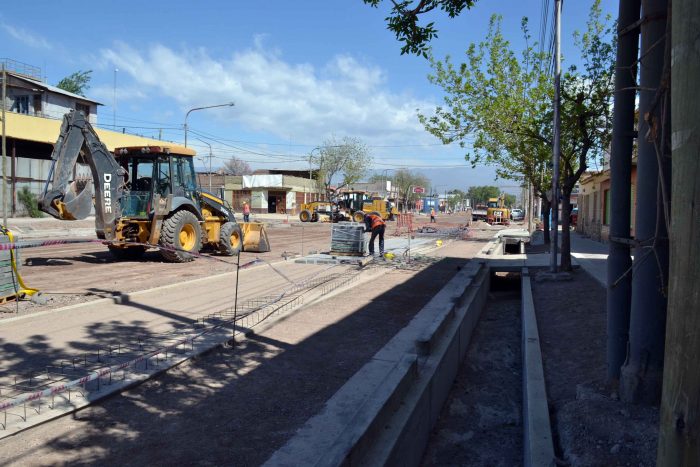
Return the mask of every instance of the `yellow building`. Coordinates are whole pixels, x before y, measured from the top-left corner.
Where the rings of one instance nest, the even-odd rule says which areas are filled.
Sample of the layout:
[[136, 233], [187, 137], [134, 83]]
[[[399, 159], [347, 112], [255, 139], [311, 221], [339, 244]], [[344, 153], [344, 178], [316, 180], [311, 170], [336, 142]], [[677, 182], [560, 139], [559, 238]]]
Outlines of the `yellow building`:
[[[4, 118], [6, 141], [6, 179], [8, 187], [8, 216], [23, 214], [24, 208], [18, 203], [17, 194], [22, 187], [28, 187], [33, 194], [41, 194], [51, 167], [51, 153], [60, 131], [63, 115], [75, 109], [85, 112], [91, 124], [96, 125], [99, 102], [74, 94], [44, 83], [35, 76], [10, 71], [6, 73], [6, 100], [0, 103], [0, 118]], [[94, 128], [100, 139], [111, 152], [117, 147], [138, 146], [167, 146], [176, 152], [194, 155], [194, 151], [176, 144], [115, 131]], [[91, 175], [86, 166], [78, 166], [75, 175]], [[5, 206], [2, 202], [2, 190], [0, 190], [0, 206]]]

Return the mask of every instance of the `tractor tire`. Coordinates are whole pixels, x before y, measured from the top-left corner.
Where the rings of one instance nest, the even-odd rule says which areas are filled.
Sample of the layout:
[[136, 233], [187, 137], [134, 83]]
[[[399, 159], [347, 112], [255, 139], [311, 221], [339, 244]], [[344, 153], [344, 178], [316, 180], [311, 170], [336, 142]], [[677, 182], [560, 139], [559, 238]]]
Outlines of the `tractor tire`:
[[161, 255], [165, 261], [181, 263], [192, 261], [194, 257], [191, 253], [197, 254], [201, 249], [202, 245], [202, 234], [201, 227], [197, 218], [193, 213], [185, 210], [180, 210], [168, 217], [163, 222], [159, 244], [165, 248], [160, 250]]
[[317, 211], [312, 214], [311, 221], [312, 222], [318, 222], [319, 218]]
[[115, 260], [120, 261], [132, 261], [141, 259], [145, 252], [146, 248], [142, 246], [119, 247], [108, 245], [109, 252]]
[[352, 220], [355, 222], [361, 223], [364, 222], [364, 218], [365, 214], [363, 211], [356, 211], [356, 212], [352, 214]]
[[395, 221], [396, 219], [395, 215], [392, 213], [390, 213], [388, 219], [390, 221]]
[[219, 251], [222, 255], [233, 256], [237, 254], [241, 251], [243, 243], [243, 235], [240, 226], [234, 222], [228, 222], [223, 224], [220, 230], [220, 236]]
[[299, 215], [299, 218], [301, 222], [310, 222], [312, 218], [312, 215], [310, 211], [308, 210], [302, 210]]

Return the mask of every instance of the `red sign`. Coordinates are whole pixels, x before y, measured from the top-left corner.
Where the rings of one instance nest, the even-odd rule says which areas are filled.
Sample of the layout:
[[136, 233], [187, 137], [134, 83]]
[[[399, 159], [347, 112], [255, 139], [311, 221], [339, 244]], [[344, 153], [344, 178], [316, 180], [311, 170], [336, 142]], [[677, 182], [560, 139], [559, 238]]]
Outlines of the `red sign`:
[[414, 187], [413, 188], [413, 193], [425, 193], [425, 189], [424, 187], [416, 186]]

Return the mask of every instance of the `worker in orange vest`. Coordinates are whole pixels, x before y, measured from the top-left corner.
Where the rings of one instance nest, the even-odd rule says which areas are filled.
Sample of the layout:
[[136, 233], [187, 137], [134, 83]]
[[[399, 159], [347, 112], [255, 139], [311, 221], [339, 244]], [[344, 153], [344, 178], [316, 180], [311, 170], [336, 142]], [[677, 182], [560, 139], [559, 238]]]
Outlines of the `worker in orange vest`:
[[433, 208], [431, 208], [430, 215], [430, 223], [436, 223], [435, 214], [435, 209]]
[[379, 237], [379, 250], [380, 256], [384, 256], [384, 241], [385, 223], [381, 216], [374, 214], [366, 214], [364, 218], [365, 224], [365, 232], [371, 232], [371, 235], [369, 243], [369, 255], [374, 256], [374, 241], [377, 236]]

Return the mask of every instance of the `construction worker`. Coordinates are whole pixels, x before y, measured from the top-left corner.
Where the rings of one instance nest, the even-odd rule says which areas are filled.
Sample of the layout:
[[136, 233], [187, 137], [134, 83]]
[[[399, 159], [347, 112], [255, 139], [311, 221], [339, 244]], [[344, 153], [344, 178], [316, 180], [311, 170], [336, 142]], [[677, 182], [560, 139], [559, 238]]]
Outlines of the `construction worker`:
[[431, 208], [430, 215], [430, 223], [436, 223], [435, 214], [435, 209], [433, 208]]
[[374, 256], [374, 241], [377, 236], [379, 237], [379, 252], [380, 256], [384, 256], [384, 241], [385, 223], [381, 216], [374, 214], [366, 214], [364, 218], [365, 224], [365, 232], [371, 232], [371, 235], [369, 243], [369, 255]]
[[250, 207], [247, 201], [243, 203], [243, 214], [244, 222], [249, 222], [250, 212]]

